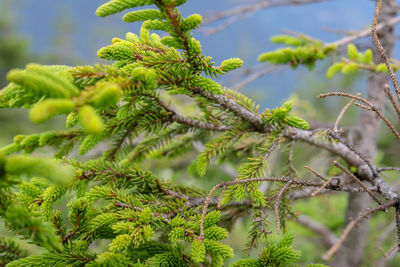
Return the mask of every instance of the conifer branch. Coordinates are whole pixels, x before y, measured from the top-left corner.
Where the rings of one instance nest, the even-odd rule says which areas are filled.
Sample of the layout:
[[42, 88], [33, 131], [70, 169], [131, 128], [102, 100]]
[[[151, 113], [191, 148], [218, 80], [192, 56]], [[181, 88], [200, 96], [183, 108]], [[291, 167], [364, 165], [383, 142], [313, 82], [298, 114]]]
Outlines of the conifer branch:
[[223, 95], [216, 95], [197, 87], [198, 88], [190, 88], [188, 89], [195, 93], [203, 96], [209, 99], [214, 101], [224, 107], [230, 110], [245, 120], [253, 124], [256, 129], [261, 131], [265, 131], [265, 127], [260, 116], [249, 111], [240, 105], [236, 103], [232, 100]]
[[341, 96], [350, 98], [354, 100], [357, 100], [365, 104], [365, 105], [360, 104], [356, 102], [355, 105], [359, 106], [364, 109], [370, 110], [376, 113], [385, 123], [394, 134], [399, 141], [400, 141], [400, 135], [393, 125], [383, 114], [379, 108], [378, 108], [369, 101], [361, 97], [352, 95], [350, 94], [339, 92], [331, 92], [333, 93], [328, 93], [319, 95], [318, 97], [320, 98], [324, 98], [330, 96]]
[[174, 121], [191, 126], [191, 127], [209, 130], [220, 131], [227, 131], [231, 129], [231, 127], [222, 125], [216, 125], [200, 121], [187, 118], [184, 117], [178, 114], [159, 99], [157, 99], [158, 104], [164, 108], [170, 115], [170, 118]]
[[385, 83], [384, 88], [385, 92], [387, 95], [391, 103], [394, 108], [397, 115], [400, 121], [400, 107], [398, 101], [397, 103], [394, 97], [388, 84]]
[[[355, 99], [351, 99], [342, 109], [337, 118], [334, 125], [333, 130], [334, 132], [338, 132], [338, 125], [340, 121], [343, 117], [348, 108], [354, 103]], [[361, 95], [359, 94], [355, 95], [357, 96]]]
[[398, 199], [393, 199], [383, 204], [371, 209], [369, 209], [364, 212], [354, 219], [347, 225], [342, 234], [338, 240], [322, 257], [325, 260], [329, 260], [338, 250], [350, 233], [360, 222], [368, 217], [373, 214], [379, 211], [385, 210], [398, 204]]
[[378, 172], [391, 171], [396, 171], [400, 172], [400, 167], [382, 167], [377, 169]]
[[276, 197], [275, 203], [274, 206], [274, 210], [276, 221], [276, 225], [277, 233], [279, 236], [281, 228], [280, 224], [279, 207], [280, 202], [282, 197], [284, 193], [290, 186], [293, 182], [293, 180], [289, 180], [279, 191]]
[[386, 252], [381, 248], [380, 249], [384, 258], [388, 258], [393, 252], [397, 250], [399, 246], [399, 242], [398, 242]]
[[400, 102], [400, 86], [397, 79], [395, 75], [391, 64], [390, 65], [390, 60], [385, 49], [383, 47], [379, 39], [377, 32], [377, 26], [380, 13], [382, 6], [382, 0], [377, 0], [376, 3], [376, 7], [371, 29], [371, 33], [375, 44], [379, 52], [381, 57], [386, 65], [387, 68], [389, 72], [391, 80], [392, 80], [397, 97], [398, 102]]
[[339, 163], [340, 162], [334, 161], [333, 164], [337, 167], [341, 169], [343, 171], [350, 177], [360, 185], [371, 197], [373, 199], [380, 205], [382, 205], [382, 203], [380, 199], [368, 189], [368, 187], [362, 182], [350, 171]]
[[310, 167], [306, 165], [305, 168], [315, 175], [315, 176], [324, 181], [328, 181], [328, 179], [321, 175], [316, 171]]

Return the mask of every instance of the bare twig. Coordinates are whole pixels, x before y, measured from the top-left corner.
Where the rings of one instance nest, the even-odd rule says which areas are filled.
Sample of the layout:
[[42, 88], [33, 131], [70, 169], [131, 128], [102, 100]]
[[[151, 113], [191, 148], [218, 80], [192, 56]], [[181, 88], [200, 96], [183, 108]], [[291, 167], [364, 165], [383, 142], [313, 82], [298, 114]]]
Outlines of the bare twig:
[[382, 0], [377, 0], [375, 12], [373, 19], [372, 25], [371, 32], [375, 45], [379, 51], [380, 55], [389, 71], [390, 77], [393, 83], [395, 91], [397, 96], [397, 100], [400, 101], [400, 87], [397, 80], [392, 67], [390, 63], [390, 59], [386, 51], [383, 47], [379, 39], [377, 32], [377, 27], [379, 16], [382, 6]]
[[338, 96], [347, 97], [352, 99], [357, 100], [367, 105], [368, 106], [373, 106], [373, 104], [369, 101], [364, 98], [360, 97], [357, 93], [357, 95], [352, 95], [347, 93], [341, 92], [329, 92], [331, 93], [327, 93], [318, 95], [318, 98], [325, 98], [331, 96]]
[[370, 110], [374, 112], [381, 118], [394, 134], [400, 142], [400, 135], [393, 125], [383, 114], [380, 110], [379, 108], [378, 108], [369, 101], [361, 97], [341, 92], [333, 92], [331, 93], [321, 94], [317, 97], [320, 98], [324, 98], [330, 96], [341, 96], [351, 98], [351, 99], [359, 101], [365, 104], [365, 105], [360, 104], [356, 102], [355, 105], [365, 109]]
[[371, 215], [378, 211], [386, 210], [386, 209], [395, 205], [398, 203], [398, 199], [393, 199], [383, 204], [371, 209], [368, 209], [353, 220], [347, 225], [342, 234], [338, 240], [322, 257], [322, 259], [327, 260], [329, 260], [337, 251], [343, 243], [347, 237], [353, 229], [355, 227], [362, 221]]
[[293, 180], [289, 180], [280, 190], [277, 195], [276, 200], [274, 205], [274, 209], [276, 221], [277, 234], [280, 234], [280, 223], [279, 206], [280, 202], [282, 197], [284, 193], [293, 182]]
[[295, 169], [293, 160], [294, 148], [295, 141], [293, 140], [292, 139], [290, 143], [289, 160], [288, 158], [289, 162], [289, 176], [293, 178], [294, 178], [296, 171], [296, 169]]
[[338, 178], [334, 177], [328, 180], [320, 187], [315, 190], [311, 195], [313, 197], [314, 197], [318, 194], [329, 185], [333, 184], [331, 182], [336, 179]]
[[264, 132], [269, 130], [267, 128], [264, 124], [260, 116], [249, 111], [245, 108], [227, 97], [223, 95], [221, 95], [213, 94], [207, 91], [201, 89], [201, 88], [196, 87], [194, 88], [190, 88], [188, 89], [195, 93], [212, 100], [231, 111], [240, 117], [248, 121], [254, 125], [258, 130]]
[[75, 225], [73, 230], [69, 232], [64, 236], [62, 240], [63, 244], [65, 243], [76, 234], [80, 225], [81, 217], [81, 211], [78, 211], [78, 212]]
[[[355, 99], [351, 99], [348, 104], [345, 105], [339, 114], [335, 122], [333, 129], [334, 132], [338, 132], [337, 127], [340, 121], [349, 107], [354, 103]], [[355, 95], [357, 96], [361, 95], [359, 94]]]
[[398, 249], [400, 243], [398, 241], [393, 247], [388, 250], [388, 252], [384, 253], [386, 252], [382, 249], [384, 248], [380, 248], [381, 251], [384, 257], [384, 258], [388, 258], [396, 249]]
[[343, 171], [350, 177], [360, 185], [378, 204], [382, 205], [382, 203], [380, 199], [371, 191], [369, 189], [364, 183], [360, 180], [350, 171], [338, 162], [334, 160], [333, 164], [337, 167], [341, 169]]
[[311, 172], [317, 177], [324, 181], [328, 181], [328, 179], [319, 174], [313, 169], [310, 167], [306, 165], [305, 168]]
[[396, 220], [397, 236], [397, 240], [398, 252], [400, 252], [400, 206], [398, 205], [396, 205], [396, 215], [395, 220]]
[[400, 109], [398, 101], [397, 103], [394, 97], [388, 84], [385, 84], [384, 87], [385, 92], [390, 100], [392, 104], [392, 105], [394, 108], [399, 119], [400, 121]]
[[379, 171], [377, 172], [390, 171], [396, 171], [400, 172], [400, 167], [383, 167], [376, 169]]
[[224, 131], [229, 130], [232, 128], [230, 126], [220, 125], [207, 123], [202, 121], [192, 119], [184, 117], [178, 114], [168, 106], [159, 99], [152, 96], [151, 95], [151, 99], [152, 99], [156, 102], [168, 113], [169, 113], [171, 120], [197, 128], [212, 130], [219, 131]]

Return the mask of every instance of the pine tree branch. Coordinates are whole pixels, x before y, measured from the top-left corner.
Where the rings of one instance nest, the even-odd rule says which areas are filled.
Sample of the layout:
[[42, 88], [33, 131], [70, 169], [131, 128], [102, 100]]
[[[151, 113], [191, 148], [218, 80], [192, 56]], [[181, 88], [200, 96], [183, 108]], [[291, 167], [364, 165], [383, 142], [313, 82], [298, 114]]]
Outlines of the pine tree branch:
[[373, 199], [380, 205], [382, 205], [382, 203], [380, 199], [368, 189], [368, 187], [362, 182], [350, 171], [340, 164], [339, 162], [335, 161], [334, 160], [334, 165], [339, 168], [355, 181], [370, 195], [372, 199]]
[[[199, 205], [204, 204], [201, 218], [200, 223], [200, 234], [199, 238], [202, 239], [204, 238], [204, 219], [207, 213], [207, 210], [211, 202], [216, 204], [214, 205], [218, 205], [218, 198], [214, 198], [213, 195], [219, 188], [230, 186], [232, 185], [245, 184], [257, 182], [271, 181], [274, 182], [290, 183], [295, 185], [302, 186], [320, 187], [324, 184], [300, 180], [295, 179], [286, 177], [261, 177], [259, 178], [251, 178], [227, 182], [223, 182], [216, 185], [210, 190], [206, 198], [197, 199], [191, 200], [190, 198], [186, 205], [193, 207], [195, 203]], [[363, 189], [346, 186], [327, 185], [326, 188], [338, 191], [349, 192], [364, 192]], [[374, 189], [367, 189], [372, 192]], [[397, 197], [396, 199], [390, 201], [397, 201]]]
[[213, 94], [209, 92], [197, 87], [198, 88], [190, 88], [188, 89], [195, 93], [214, 101], [215, 102], [228, 109], [245, 120], [251, 123], [255, 126], [255, 128], [263, 132], [267, 130], [263, 123], [261, 118], [258, 114], [254, 114], [232, 100], [227, 97], [223, 95], [221, 95]]
[[[379, 188], [379, 192], [388, 200], [397, 198], [399, 196], [392, 189], [376, 172], [371, 170], [371, 164], [358, 154], [351, 150], [349, 147], [342, 143], [337, 143], [320, 140], [314, 137], [314, 131], [303, 130], [291, 127], [289, 127], [282, 131], [282, 136], [295, 140], [301, 141], [328, 151], [341, 157], [351, 165], [356, 167], [359, 175], [362, 179], [372, 181]], [[218, 95], [205, 91], [200, 88], [188, 88], [193, 92], [203, 96], [213, 101], [230, 110], [243, 119], [254, 125], [256, 129], [262, 132], [268, 133], [271, 129], [263, 124], [263, 122], [260, 116], [249, 111], [232, 100], [223, 95]], [[358, 100], [356, 96], [351, 96]], [[377, 169], [374, 165], [372, 169]]]
[[396, 171], [400, 172], [400, 167], [382, 167], [377, 169], [378, 172], [389, 171]]
[[386, 210], [387, 208], [395, 206], [400, 201], [397, 199], [393, 199], [383, 204], [371, 209], [366, 210], [366, 211], [361, 214], [347, 225], [342, 234], [336, 243], [324, 254], [322, 258], [325, 260], [328, 260], [336, 253], [343, 243], [352, 230], [362, 221], [371, 215], [379, 211]]
[[205, 129], [209, 130], [220, 131], [226, 131], [231, 129], [233, 127], [222, 125], [212, 124], [201, 121], [188, 118], [182, 116], [178, 114], [171, 108], [163, 102], [158, 98], [153, 96], [147, 95], [150, 98], [162, 107], [168, 114], [169, 112], [169, 118], [173, 121], [191, 126], [195, 128]]
[[372, 27], [371, 31], [372, 37], [381, 57], [385, 64], [389, 72], [391, 80], [392, 80], [397, 97], [397, 100], [400, 101], [400, 86], [397, 79], [392, 67], [390, 63], [390, 59], [386, 51], [383, 47], [379, 39], [377, 32], [377, 26], [380, 13], [382, 6], [382, 0], [377, 0], [376, 8], [375, 13], [373, 18]]
[[274, 206], [274, 211], [276, 220], [276, 224], [277, 234], [280, 234], [280, 223], [279, 206], [280, 202], [282, 197], [284, 193], [289, 187], [293, 182], [293, 179], [291, 179], [281, 188], [277, 195]]

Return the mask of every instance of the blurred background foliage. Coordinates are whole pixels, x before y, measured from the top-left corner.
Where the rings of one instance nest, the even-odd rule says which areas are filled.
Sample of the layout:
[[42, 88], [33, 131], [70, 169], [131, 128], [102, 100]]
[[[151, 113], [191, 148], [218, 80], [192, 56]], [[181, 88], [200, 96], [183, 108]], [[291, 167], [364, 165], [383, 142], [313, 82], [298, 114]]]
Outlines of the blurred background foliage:
[[[99, 62], [95, 56], [98, 48], [110, 42], [111, 38], [123, 36], [126, 31], [137, 32], [140, 25], [125, 24], [114, 18], [99, 19], [94, 16], [94, 10], [99, 5], [98, 1], [64, 1], [0, 0], [0, 89], [6, 84], [5, 76], [10, 69], [24, 66], [27, 62], [38, 62], [44, 64], [60, 64], [73, 65]], [[339, 0], [303, 7], [285, 7], [262, 11], [248, 19], [232, 25], [222, 32], [206, 37], [204, 27], [198, 34], [207, 55], [214, 55], [217, 62], [220, 58], [241, 57], [245, 62], [244, 71], [237, 71], [222, 82], [228, 86], [234, 86], [247, 70], [256, 66], [261, 69], [268, 68], [267, 64], [257, 66], [256, 58], [259, 53], [274, 48], [268, 41], [270, 36], [278, 33], [283, 28], [304, 32], [327, 41], [338, 39], [343, 36], [323, 32], [323, 27], [334, 27], [341, 30], [356, 30], [368, 25], [373, 9], [374, 1], [360, 0], [353, 1]], [[260, 103], [262, 108], [268, 106], [272, 107], [280, 105], [284, 99], [290, 98], [294, 101], [297, 113], [311, 122], [333, 122], [345, 101], [342, 97], [321, 101], [315, 97], [320, 93], [337, 88], [348, 90], [353, 93], [363, 92], [366, 84], [366, 74], [339, 76], [327, 81], [324, 73], [331, 62], [327, 60], [318, 64], [313, 73], [301, 68], [295, 71], [287, 69], [274, 72], [248, 85], [243, 91]], [[235, 160], [214, 167], [202, 178], [188, 174], [187, 167], [198, 151], [194, 151], [186, 159], [144, 161], [145, 166], [164, 179], [169, 179], [175, 183], [194, 184], [207, 190], [219, 182], [232, 179], [235, 174]], [[347, 203], [345, 194], [338, 193], [297, 202], [294, 213], [306, 215], [322, 223], [339, 235], [341, 231]], [[56, 128], [63, 129], [63, 119], [57, 118], [45, 124], [35, 125], [29, 121], [24, 111], [6, 110], [0, 111], [0, 146], [10, 143], [15, 135], [33, 133]], [[395, 234], [395, 230], [385, 218], [390, 218], [384, 214], [377, 214], [370, 222], [371, 229], [381, 229], [381, 231], [371, 231], [363, 266], [376, 266], [383, 255], [375, 248], [380, 245], [386, 252], [392, 245], [390, 236]], [[289, 221], [287, 225], [296, 234], [295, 247], [302, 251], [301, 263], [321, 262], [320, 256], [327, 249], [316, 234], [293, 221]], [[330, 156], [325, 152], [300, 144], [295, 146], [294, 157], [297, 166], [309, 165], [322, 173], [327, 171], [328, 166], [323, 164]], [[399, 163], [395, 156], [400, 147], [388, 130], [382, 128], [377, 163], [394, 166]], [[235, 225], [228, 241], [235, 249], [237, 257], [249, 253], [241, 250], [247, 241], [247, 233], [252, 219], [243, 208], [242, 217]], [[206, 1], [190, 1], [184, 8], [184, 13], [194, 13], [211, 14], [211, 11], [222, 10], [232, 6], [232, 1]], [[270, 175], [278, 174], [287, 166], [287, 152], [272, 155], [270, 163]], [[359, 110], [352, 107], [342, 121], [342, 126], [354, 126]], [[400, 266], [400, 255], [391, 260], [389, 266]], [[304, 168], [296, 170], [299, 177], [305, 177], [310, 174]], [[25, 243], [26, 248], [38, 254], [37, 247]], [[181, 109], [190, 112], [191, 106], [180, 103]], [[60, 200], [57, 209], [65, 209], [65, 200]], [[273, 215], [269, 214], [271, 229], [275, 229]], [[9, 235], [1, 224], [0, 235]], [[48, 154], [52, 151], [41, 150], [35, 153]], [[96, 246], [102, 247], [109, 244], [98, 242]], [[388, 173], [386, 179], [395, 180]], [[105, 144], [100, 144], [97, 154]], [[272, 233], [270, 239], [278, 239]], [[252, 251], [253, 257], [258, 251]], [[203, 144], [196, 144], [198, 149]]]

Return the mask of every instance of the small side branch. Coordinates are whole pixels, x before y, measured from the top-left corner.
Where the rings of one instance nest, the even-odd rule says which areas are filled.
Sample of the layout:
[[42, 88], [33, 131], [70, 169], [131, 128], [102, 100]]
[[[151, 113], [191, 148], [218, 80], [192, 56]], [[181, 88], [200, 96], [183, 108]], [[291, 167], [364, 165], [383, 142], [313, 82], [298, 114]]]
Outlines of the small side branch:
[[[334, 132], [338, 132], [338, 129], [337, 128], [340, 121], [343, 117], [348, 108], [354, 103], [355, 99], [351, 99], [348, 104], [345, 105], [339, 114], [335, 122], [333, 129]], [[358, 96], [359, 96], [359, 94], [355, 95]]]
[[400, 167], [382, 167], [377, 169], [378, 172], [389, 171], [396, 171], [400, 172]]
[[[203, 208], [200, 223], [200, 234], [199, 238], [204, 240], [204, 222], [207, 211], [210, 204], [217, 206], [219, 201], [219, 199], [212, 196], [218, 188], [225, 188], [229, 186], [241, 184], [246, 184], [256, 182], [262, 182], [266, 181], [286, 183], [286, 184], [290, 182], [288, 188], [291, 184], [299, 186], [316, 187], [320, 187], [324, 184], [319, 183], [304, 181], [286, 177], [261, 177], [259, 178], [251, 178], [227, 182], [223, 182], [216, 185], [210, 190], [208, 195], [204, 198], [189, 199], [186, 203], [186, 206], [193, 207], [203, 205]], [[363, 189], [346, 186], [327, 185], [327, 189], [345, 192], [364, 192]], [[243, 202], [236, 202], [234, 206], [246, 206], [250, 205], [251, 207], [251, 202], [241, 203]], [[281, 189], [283, 195], [284, 190]], [[371, 189], [368, 190], [371, 191]]]
[[356, 182], [373, 198], [378, 204], [382, 205], [382, 203], [380, 199], [371, 191], [369, 189], [361, 180], [357, 178], [354, 174], [339, 163], [340, 162], [334, 161], [334, 165], [339, 168], [344, 172]]
[[371, 33], [372, 33], [372, 37], [381, 57], [383, 60], [386, 66], [389, 71], [390, 77], [393, 83], [395, 91], [397, 96], [397, 100], [400, 101], [400, 87], [392, 67], [390, 63], [390, 60], [385, 49], [383, 47], [378, 37], [377, 30], [377, 26], [380, 13], [382, 6], [382, 0], [377, 0], [375, 12], [373, 19]]
[[388, 250], [389, 251], [385, 253], [385, 252], [381, 247], [380, 249], [384, 257], [384, 258], [388, 258], [396, 249], [398, 249], [400, 243], [396, 243], [393, 247]]
[[396, 205], [396, 215], [395, 219], [396, 219], [397, 237], [397, 249], [399, 253], [400, 251], [400, 206], [398, 205]]
[[314, 197], [318, 194], [322, 192], [322, 190], [326, 188], [329, 185], [333, 185], [332, 181], [339, 179], [335, 177], [334, 177], [328, 180], [320, 187], [311, 194], [312, 197]]
[[311, 172], [317, 177], [324, 181], [328, 181], [328, 179], [318, 173], [313, 169], [310, 167], [306, 165], [305, 168]]
[[220, 131], [226, 131], [231, 129], [231, 127], [229, 126], [213, 124], [208, 123], [201, 121], [188, 118], [182, 116], [178, 114], [168, 106], [160, 100], [160, 99], [153, 96], [148, 96], [160, 106], [170, 115], [170, 119], [173, 121], [191, 126], [195, 128], [205, 129], [209, 130]]
[[276, 220], [277, 235], [278, 234], [280, 234], [280, 223], [279, 206], [280, 202], [282, 197], [284, 193], [289, 187], [293, 182], [293, 178], [292, 180], [289, 180], [280, 190], [277, 195], [276, 200], [274, 205], [274, 209]]
[[340, 96], [347, 97], [361, 102], [364, 104], [357, 103], [357, 102], [354, 104], [364, 109], [373, 111], [374, 112], [381, 118], [394, 134], [400, 142], [400, 135], [393, 125], [383, 114], [380, 110], [379, 108], [378, 108], [369, 101], [363, 98], [356, 95], [352, 95], [347, 93], [339, 92], [331, 92], [333, 93], [328, 93], [319, 95], [318, 98], [324, 98], [330, 96]]
[[400, 121], [400, 109], [398, 101], [397, 103], [394, 97], [388, 84], [385, 84], [384, 87], [385, 92], [390, 100], [392, 105], [394, 108], [399, 119]]
[[390, 207], [394, 206], [398, 203], [398, 199], [393, 199], [383, 204], [371, 209], [368, 209], [353, 220], [347, 225], [342, 234], [338, 240], [322, 257], [322, 259], [327, 260], [328, 260], [336, 253], [350, 233], [359, 223], [371, 215], [379, 211], [385, 210]]

